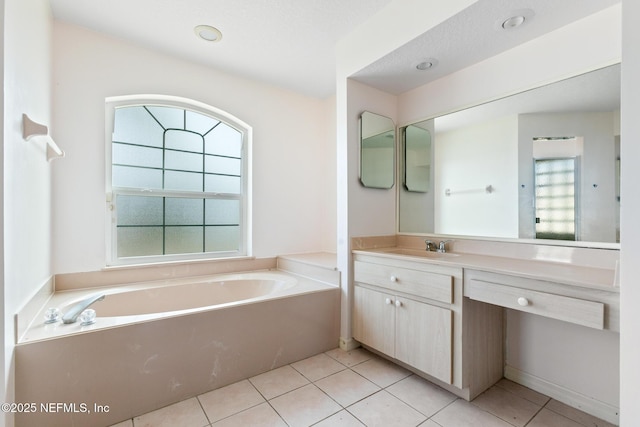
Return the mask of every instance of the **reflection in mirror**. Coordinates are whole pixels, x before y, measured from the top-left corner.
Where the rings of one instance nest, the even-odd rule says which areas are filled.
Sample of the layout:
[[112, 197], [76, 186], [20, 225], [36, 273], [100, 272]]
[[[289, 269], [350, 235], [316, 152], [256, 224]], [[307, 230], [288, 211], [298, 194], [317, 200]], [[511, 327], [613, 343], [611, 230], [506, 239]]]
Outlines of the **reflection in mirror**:
[[410, 125], [405, 128], [403, 133], [404, 141], [403, 147], [404, 151], [403, 161], [404, 171], [404, 184], [407, 191], [418, 192], [426, 192], [429, 190], [431, 170], [431, 134], [429, 130], [416, 125]]
[[620, 65], [618, 64], [552, 84], [440, 117], [413, 124], [432, 132], [432, 192], [416, 193], [399, 187], [399, 232], [504, 238], [569, 240], [593, 243], [619, 243], [619, 201], [617, 192], [619, 176]]
[[392, 188], [395, 182], [395, 125], [391, 119], [371, 112], [365, 111], [360, 115], [360, 180], [363, 186], [371, 188], [378, 188], [387, 189]]

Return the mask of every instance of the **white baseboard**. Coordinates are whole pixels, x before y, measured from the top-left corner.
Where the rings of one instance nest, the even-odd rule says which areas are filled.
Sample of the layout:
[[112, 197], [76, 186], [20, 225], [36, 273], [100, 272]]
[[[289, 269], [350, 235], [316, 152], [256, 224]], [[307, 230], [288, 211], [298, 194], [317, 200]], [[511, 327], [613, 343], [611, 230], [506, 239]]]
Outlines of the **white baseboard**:
[[546, 395], [556, 400], [606, 421], [619, 426], [619, 408], [614, 406], [553, 383], [507, 365], [504, 371], [505, 378]]

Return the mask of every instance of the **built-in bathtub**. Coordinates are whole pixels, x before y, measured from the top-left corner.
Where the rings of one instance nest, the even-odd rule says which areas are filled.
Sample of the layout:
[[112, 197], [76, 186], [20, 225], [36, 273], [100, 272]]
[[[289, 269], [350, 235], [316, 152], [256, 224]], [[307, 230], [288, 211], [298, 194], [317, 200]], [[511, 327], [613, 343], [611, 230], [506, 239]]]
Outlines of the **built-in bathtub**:
[[[16, 414], [16, 425], [79, 426], [109, 425], [334, 348], [339, 341], [340, 301], [339, 287], [282, 271], [261, 271], [247, 273], [176, 279], [92, 289], [56, 292], [37, 315], [16, 346], [16, 402], [34, 403], [35, 412]], [[43, 318], [46, 308], [57, 307], [63, 313], [78, 302], [95, 294], [104, 294], [106, 298], [91, 305], [97, 314], [96, 322], [90, 325], [54, 323], [45, 325]]]

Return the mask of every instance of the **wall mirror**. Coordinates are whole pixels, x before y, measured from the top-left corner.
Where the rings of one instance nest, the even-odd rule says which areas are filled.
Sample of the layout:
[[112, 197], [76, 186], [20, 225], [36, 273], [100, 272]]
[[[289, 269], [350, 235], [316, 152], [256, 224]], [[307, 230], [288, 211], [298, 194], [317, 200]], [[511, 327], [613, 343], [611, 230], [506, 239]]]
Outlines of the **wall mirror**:
[[423, 193], [428, 191], [430, 185], [431, 169], [431, 131], [427, 127], [423, 127], [419, 124], [413, 124], [404, 128], [402, 134], [402, 145], [403, 155], [402, 159], [404, 176], [403, 183], [406, 190], [412, 192], [419, 192]]
[[360, 180], [363, 186], [373, 188], [389, 189], [393, 187], [395, 180], [395, 124], [390, 118], [366, 111], [360, 115]]
[[[453, 113], [412, 124], [401, 129], [404, 137], [416, 127], [429, 131], [431, 138], [430, 156], [432, 160], [428, 178], [424, 172], [422, 185], [426, 192], [417, 192], [404, 185], [399, 187], [399, 233], [436, 234], [491, 238], [539, 239], [573, 241], [580, 245], [611, 248], [603, 243], [619, 243], [619, 224], [620, 104], [620, 65], [617, 64], [551, 84]], [[407, 160], [401, 163], [401, 173], [407, 174], [412, 153], [405, 142], [403, 149]]]

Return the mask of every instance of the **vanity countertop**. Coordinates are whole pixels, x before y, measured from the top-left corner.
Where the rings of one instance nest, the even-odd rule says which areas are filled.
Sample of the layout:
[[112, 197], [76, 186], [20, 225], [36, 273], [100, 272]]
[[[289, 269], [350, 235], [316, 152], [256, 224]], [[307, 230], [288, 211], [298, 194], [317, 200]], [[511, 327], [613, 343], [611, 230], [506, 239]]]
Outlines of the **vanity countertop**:
[[619, 294], [619, 287], [614, 286], [615, 271], [611, 269], [589, 267], [560, 262], [544, 261], [465, 253], [448, 253], [442, 254], [435, 252], [426, 253], [424, 250], [389, 247], [387, 248], [353, 250], [353, 253], [366, 255], [381, 256], [403, 260], [417, 261], [432, 264], [452, 266], [494, 273], [504, 274], [537, 280], [549, 281], [568, 285], [609, 291]]

